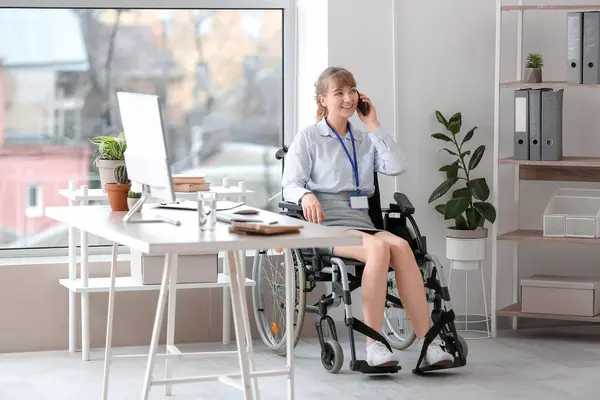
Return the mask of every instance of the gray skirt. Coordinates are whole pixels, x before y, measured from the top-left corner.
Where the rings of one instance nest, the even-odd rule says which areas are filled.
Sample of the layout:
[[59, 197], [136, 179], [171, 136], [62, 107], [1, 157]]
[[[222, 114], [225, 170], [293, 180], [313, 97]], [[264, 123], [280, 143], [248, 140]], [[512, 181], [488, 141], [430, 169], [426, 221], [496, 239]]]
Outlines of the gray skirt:
[[[313, 192], [320, 202], [323, 209], [324, 219], [321, 224], [327, 226], [333, 226], [346, 228], [346, 230], [356, 230], [371, 234], [381, 231], [375, 227], [369, 215], [368, 210], [354, 209], [350, 208], [350, 196], [353, 192], [328, 193], [318, 192]], [[327, 248], [319, 249], [319, 253], [325, 255], [333, 255], [333, 247]]]

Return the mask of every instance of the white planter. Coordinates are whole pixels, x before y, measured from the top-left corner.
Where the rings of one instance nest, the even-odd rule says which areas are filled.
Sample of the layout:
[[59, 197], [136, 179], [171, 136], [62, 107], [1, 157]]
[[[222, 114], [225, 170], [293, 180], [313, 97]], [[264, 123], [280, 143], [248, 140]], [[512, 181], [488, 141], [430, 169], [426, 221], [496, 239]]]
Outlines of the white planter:
[[452, 269], [473, 270], [480, 267], [480, 262], [485, 259], [486, 253], [486, 248], [487, 228], [479, 228], [475, 230], [457, 230], [448, 228], [446, 234], [446, 258], [452, 261]]
[[[127, 201], [127, 202], [129, 210], [132, 210], [137, 202], [141, 199], [139, 198], [129, 198], [128, 196]], [[135, 212], [141, 212], [142, 208], [141, 207]]]
[[125, 164], [125, 160], [106, 160], [96, 159], [96, 165], [98, 169], [100, 178], [101, 187], [105, 192], [105, 184], [110, 183], [116, 183], [114, 176], [114, 168], [118, 165]]

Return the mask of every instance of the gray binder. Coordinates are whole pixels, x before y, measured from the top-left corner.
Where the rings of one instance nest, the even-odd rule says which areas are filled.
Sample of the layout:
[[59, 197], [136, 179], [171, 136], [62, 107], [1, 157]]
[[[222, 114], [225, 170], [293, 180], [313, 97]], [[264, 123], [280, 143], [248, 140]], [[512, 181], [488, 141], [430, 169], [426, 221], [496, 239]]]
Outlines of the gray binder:
[[584, 20], [582, 12], [569, 12], [567, 15], [567, 55], [568, 59], [567, 74], [567, 83], [582, 84], [583, 62], [583, 48], [582, 44], [583, 38], [583, 26]]
[[542, 99], [542, 160], [555, 161], [561, 160], [563, 155], [563, 141], [562, 137], [563, 119], [563, 97], [564, 89], [556, 90], [542, 91], [541, 95]]
[[582, 81], [583, 83], [594, 84], [600, 83], [600, 70], [597, 65], [600, 63], [600, 53], [599, 49], [600, 39], [600, 12], [584, 12], [583, 41], [583, 66]]
[[541, 98], [542, 91], [548, 89], [531, 89], [529, 95], [529, 108], [528, 106], [529, 114], [528, 116], [529, 120], [529, 160], [538, 161], [542, 160], [541, 145], [541, 140], [542, 136], [541, 133], [542, 125], [541, 127], [542, 117], [542, 96]]
[[529, 98], [530, 89], [519, 89], [514, 91], [514, 147], [513, 158], [520, 160], [529, 160]]

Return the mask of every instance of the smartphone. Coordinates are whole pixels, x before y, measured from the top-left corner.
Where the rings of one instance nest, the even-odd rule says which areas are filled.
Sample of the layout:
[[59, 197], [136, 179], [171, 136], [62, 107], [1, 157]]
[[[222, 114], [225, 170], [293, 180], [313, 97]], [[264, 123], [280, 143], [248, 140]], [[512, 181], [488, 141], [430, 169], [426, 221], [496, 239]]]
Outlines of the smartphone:
[[362, 100], [360, 97], [360, 92], [359, 95], [357, 108], [365, 116], [369, 114], [370, 109], [369, 104], [363, 101]]

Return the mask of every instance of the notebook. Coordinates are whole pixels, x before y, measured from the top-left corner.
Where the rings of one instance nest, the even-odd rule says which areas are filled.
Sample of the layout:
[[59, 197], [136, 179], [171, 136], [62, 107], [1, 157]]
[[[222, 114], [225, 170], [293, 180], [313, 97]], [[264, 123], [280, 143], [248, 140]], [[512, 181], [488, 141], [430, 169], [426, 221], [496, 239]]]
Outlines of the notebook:
[[271, 225], [267, 224], [243, 222], [233, 221], [228, 231], [234, 233], [248, 235], [252, 234], [259, 235], [271, 235], [286, 234], [299, 233], [303, 226], [277, 225]]

